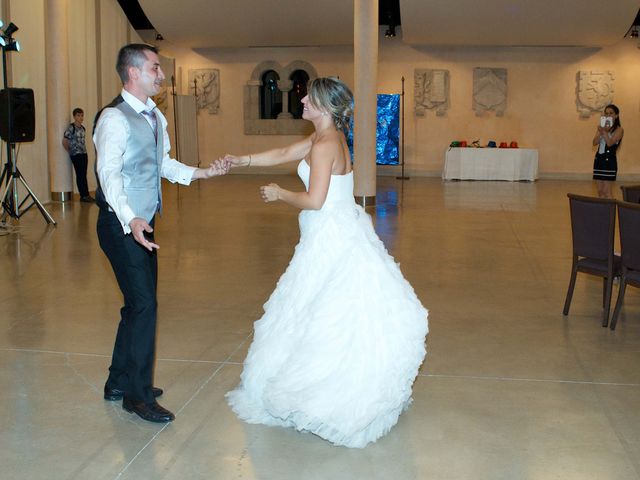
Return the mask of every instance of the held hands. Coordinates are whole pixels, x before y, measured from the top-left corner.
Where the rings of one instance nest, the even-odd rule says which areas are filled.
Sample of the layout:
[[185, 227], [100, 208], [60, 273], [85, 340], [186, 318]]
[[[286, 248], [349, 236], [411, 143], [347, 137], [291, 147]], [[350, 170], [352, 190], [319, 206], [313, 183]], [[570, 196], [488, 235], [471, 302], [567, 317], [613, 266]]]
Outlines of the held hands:
[[274, 183], [268, 184], [270, 185], [260, 187], [260, 191], [262, 199], [266, 203], [275, 201], [279, 200], [280, 194], [280, 187]]
[[144, 219], [139, 217], [135, 217], [130, 221], [129, 226], [131, 228], [131, 232], [134, 239], [145, 248], [150, 251], [153, 251], [153, 249], [160, 249], [159, 245], [149, 241], [144, 235], [145, 232], [153, 233], [153, 228]]
[[230, 165], [230, 168], [237, 167], [241, 167], [250, 166], [251, 162], [250, 155], [242, 156], [237, 156], [229, 154], [226, 154], [222, 160]]
[[210, 178], [215, 176], [219, 176], [226, 175], [229, 171], [231, 167], [231, 164], [223, 159], [219, 159], [214, 162], [210, 164], [209, 168], [204, 170], [204, 178]]

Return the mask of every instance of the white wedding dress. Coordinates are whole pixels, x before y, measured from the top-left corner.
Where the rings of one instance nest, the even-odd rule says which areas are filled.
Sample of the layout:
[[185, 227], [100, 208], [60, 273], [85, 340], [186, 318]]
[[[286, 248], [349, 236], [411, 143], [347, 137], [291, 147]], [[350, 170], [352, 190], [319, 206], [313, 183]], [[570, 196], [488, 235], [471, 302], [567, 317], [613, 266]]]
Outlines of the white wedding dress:
[[[428, 331], [427, 312], [374, 231], [370, 217], [353, 199], [353, 172], [346, 175], [332, 175], [326, 200], [321, 210], [303, 210], [299, 216], [301, 238], [290, 263], [264, 307], [264, 316], [254, 324], [254, 339], [244, 364], [240, 386], [227, 394], [229, 404], [239, 417], [249, 423], [289, 427], [311, 432], [337, 445], [360, 448], [386, 434], [397, 423], [399, 415], [410, 405], [413, 384], [425, 355], [425, 337]], [[298, 173], [308, 190], [310, 168], [304, 159], [298, 166]]]

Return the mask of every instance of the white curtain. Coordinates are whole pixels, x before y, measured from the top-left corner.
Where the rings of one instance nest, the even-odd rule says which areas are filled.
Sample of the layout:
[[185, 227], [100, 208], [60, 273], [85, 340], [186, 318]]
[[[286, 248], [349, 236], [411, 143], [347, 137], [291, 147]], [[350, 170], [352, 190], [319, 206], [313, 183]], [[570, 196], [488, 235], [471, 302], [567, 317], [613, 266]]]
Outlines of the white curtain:
[[197, 119], [196, 97], [190, 95], [176, 95], [177, 136], [177, 150], [178, 154], [177, 159], [186, 164], [194, 166], [199, 166]]

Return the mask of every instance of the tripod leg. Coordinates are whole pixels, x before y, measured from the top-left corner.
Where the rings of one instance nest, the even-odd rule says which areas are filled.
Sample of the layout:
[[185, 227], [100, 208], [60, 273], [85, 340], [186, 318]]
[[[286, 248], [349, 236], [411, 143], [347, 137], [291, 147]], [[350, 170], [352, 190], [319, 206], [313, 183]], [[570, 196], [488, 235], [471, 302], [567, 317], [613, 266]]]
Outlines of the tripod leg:
[[34, 204], [36, 205], [47, 222], [47, 223], [51, 224], [56, 225], [56, 223], [52, 216], [49, 213], [41, 203], [29, 186], [17, 169], [16, 169], [18, 177], [23, 185], [27, 190], [29, 195], [33, 200]]
[[5, 163], [4, 167], [3, 168], [2, 176], [0, 178], [0, 184], [1, 186], [5, 179], [5, 176], [8, 180], [9, 170], [8, 163]]
[[5, 187], [5, 189], [2, 195], [2, 199], [0, 200], [3, 211], [1, 218], [4, 223], [6, 216], [10, 216], [16, 218], [16, 214], [13, 210], [13, 206], [11, 200], [12, 199], [11, 195], [14, 185], [10, 178], [7, 178], [8, 181]]
[[20, 206], [19, 203], [17, 178], [14, 175], [11, 179], [11, 182], [13, 186], [12, 189], [12, 195], [13, 193], [12, 200], [11, 200], [16, 218], [19, 218], [20, 215], [19, 210]]

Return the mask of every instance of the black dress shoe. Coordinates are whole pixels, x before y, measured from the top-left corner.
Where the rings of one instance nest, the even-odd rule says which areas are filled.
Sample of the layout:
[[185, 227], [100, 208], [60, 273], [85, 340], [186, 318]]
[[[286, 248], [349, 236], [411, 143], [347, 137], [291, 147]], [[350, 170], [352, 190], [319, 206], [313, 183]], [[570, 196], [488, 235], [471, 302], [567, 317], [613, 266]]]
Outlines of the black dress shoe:
[[[105, 385], [104, 390], [104, 400], [114, 401], [121, 400], [125, 394], [124, 390], [118, 389], [114, 389], [110, 388]], [[152, 391], [154, 398], [161, 396], [163, 394], [163, 390], [160, 388], [152, 387]]]
[[150, 422], [163, 423], [173, 421], [175, 418], [174, 414], [161, 406], [157, 402], [147, 403], [131, 400], [124, 396], [123, 401], [123, 409], [128, 412], [137, 414], [142, 419]]

